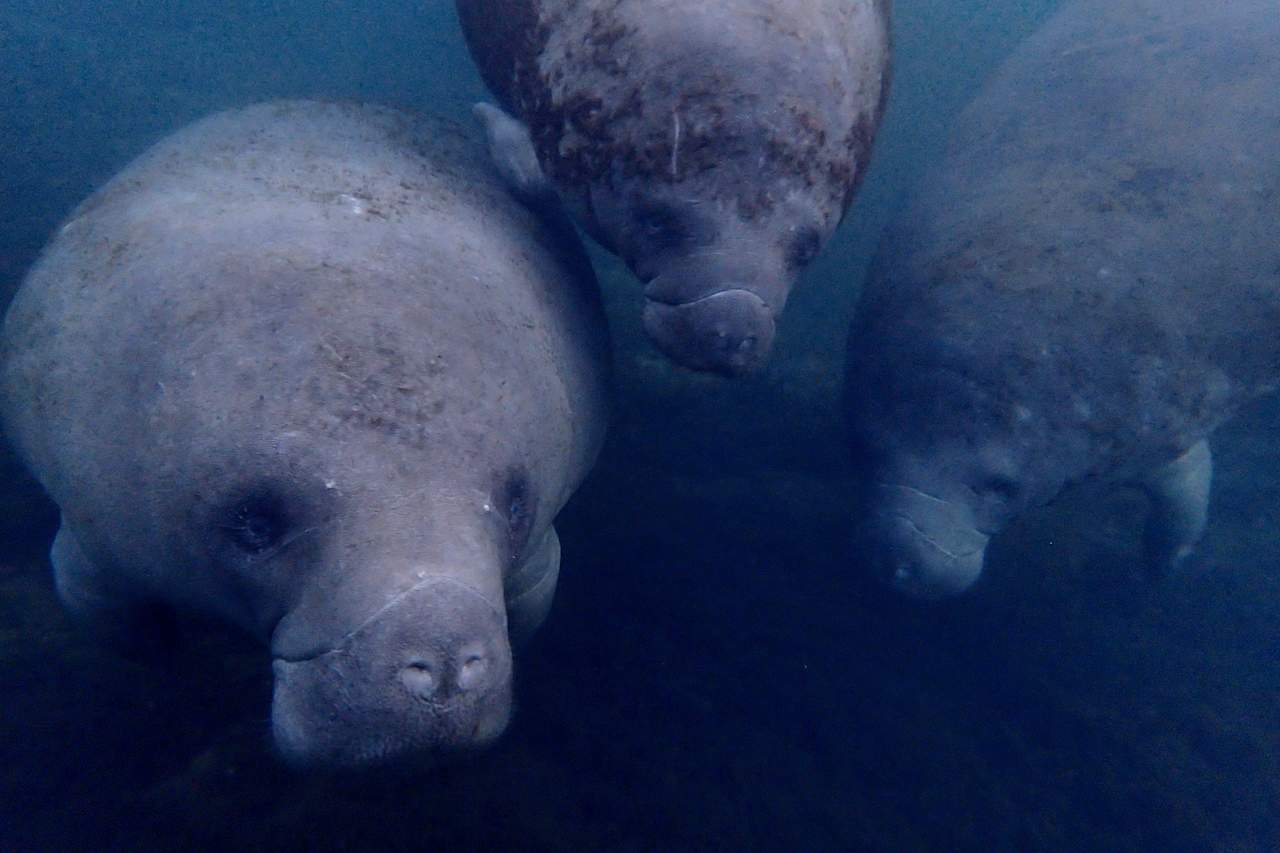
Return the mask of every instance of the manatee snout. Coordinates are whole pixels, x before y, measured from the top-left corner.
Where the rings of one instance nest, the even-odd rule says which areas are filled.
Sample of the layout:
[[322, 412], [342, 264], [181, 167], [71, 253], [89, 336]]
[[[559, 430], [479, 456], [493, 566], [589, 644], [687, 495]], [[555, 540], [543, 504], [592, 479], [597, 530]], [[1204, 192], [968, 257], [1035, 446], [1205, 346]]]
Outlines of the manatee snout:
[[977, 529], [971, 509], [962, 502], [945, 500], [904, 486], [881, 486], [876, 489], [876, 496], [869, 515], [859, 530], [858, 543], [875, 574], [896, 589], [919, 598], [935, 600], [959, 594], [970, 587], [982, 572], [989, 536]]
[[643, 316], [645, 330], [657, 347], [671, 359], [689, 368], [735, 377], [749, 374], [757, 370], [766, 362], [771, 349], [775, 332], [774, 312], [759, 296], [746, 289], [727, 289], [686, 303], [671, 304], [647, 298]]
[[271, 724], [279, 753], [289, 764], [299, 767], [366, 768], [379, 765], [412, 763], [483, 746], [501, 734], [509, 720], [512, 697], [512, 662], [504, 612], [466, 584], [447, 578], [429, 578], [401, 594], [332, 649], [294, 659], [278, 651], [273, 664], [275, 679]]

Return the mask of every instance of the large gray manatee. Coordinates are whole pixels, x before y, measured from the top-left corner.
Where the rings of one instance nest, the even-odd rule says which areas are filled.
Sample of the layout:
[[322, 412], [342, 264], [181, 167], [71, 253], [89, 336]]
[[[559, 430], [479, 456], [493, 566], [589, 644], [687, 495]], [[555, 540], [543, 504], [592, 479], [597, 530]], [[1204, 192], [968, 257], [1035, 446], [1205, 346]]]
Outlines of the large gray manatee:
[[923, 179], [921, 192], [888, 234], [852, 325], [847, 362], [848, 417], [869, 490], [863, 519], [868, 558], [880, 573], [911, 592], [936, 597], [968, 588], [982, 570], [987, 541], [1027, 508], [1050, 501], [1071, 483], [1136, 484], [1152, 498], [1144, 541], [1149, 568], [1166, 572], [1190, 552], [1206, 524], [1211, 466], [1207, 437], [1242, 405], [1276, 388], [1280, 373], [1280, 16], [1274, 0], [1206, 4], [1197, 0], [1071, 0], [1014, 54], [961, 116], [943, 162]]
[[283, 757], [300, 766], [354, 767], [427, 758], [492, 741], [506, 727], [512, 702], [511, 638], [527, 636], [545, 616], [556, 583], [560, 551], [552, 520], [592, 463], [604, 431], [607, 348], [594, 280], [577, 239], [549, 228], [510, 196], [480, 144], [450, 125], [378, 107], [281, 101], [213, 115], [158, 143], [82, 204], [62, 227], [20, 289], [5, 319], [0, 355], [4, 419], [25, 460], [61, 508], [62, 522], [51, 552], [59, 593], [69, 609], [117, 642], [148, 643], [156, 614], [195, 610], [228, 620], [270, 644], [274, 675], [272, 730]]
[[730, 375], [747, 373], [765, 363], [774, 336], [775, 323], [800, 272], [833, 233], [865, 172], [888, 91], [888, 0], [456, 0], [472, 57], [504, 108], [526, 124], [527, 134], [493, 108], [480, 110], [508, 175], [533, 196], [544, 173], [586, 231], [621, 258], [645, 285], [644, 327], [659, 348], [683, 366]]

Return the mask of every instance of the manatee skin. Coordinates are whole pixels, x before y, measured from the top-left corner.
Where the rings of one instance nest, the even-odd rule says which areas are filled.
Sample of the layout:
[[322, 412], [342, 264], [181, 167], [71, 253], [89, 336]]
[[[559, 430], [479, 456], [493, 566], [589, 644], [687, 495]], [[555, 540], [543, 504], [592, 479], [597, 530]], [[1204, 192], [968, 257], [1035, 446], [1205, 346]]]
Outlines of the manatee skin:
[[1154, 497], [1152, 523], [1183, 541], [1149, 530], [1149, 549], [1175, 561], [1202, 527], [1208, 487], [1208, 448], [1196, 449], [1239, 406], [1274, 389], [1280, 377], [1280, 150], [1280, 17], [1272, 0], [1206, 4], [1193, 0], [1073, 0], [1021, 47], [963, 113], [944, 157], [887, 236], [855, 316], [848, 345], [847, 406], [854, 446], [869, 488], [862, 529], [869, 562], [894, 583], [921, 596], [941, 596], [963, 590], [981, 573], [987, 540], [1029, 507], [1048, 502], [1070, 484], [1139, 481]]
[[271, 727], [282, 756], [296, 766], [338, 768], [423, 761], [490, 742], [511, 714], [511, 633], [532, 631], [549, 606], [559, 555], [552, 519], [593, 462], [603, 434], [607, 344], [593, 276], [579, 244], [565, 242], [507, 194], [479, 143], [451, 125], [379, 107], [282, 101], [214, 115], [160, 142], [77, 208], [34, 267], [5, 318], [0, 353], [4, 419], [22, 454], [62, 511], [52, 556], [59, 590], [68, 607], [111, 640], [145, 642], [149, 613], [193, 610], [223, 618], [269, 644], [275, 677]]
[[472, 55], [488, 85], [505, 108], [527, 124], [542, 167], [581, 225], [607, 248], [620, 256], [645, 286], [644, 324], [653, 342], [673, 360], [694, 369], [738, 376], [766, 362], [779, 314], [800, 272], [816, 255], [846, 212], [866, 168], [888, 92], [889, 0], [457, 0], [457, 8]]

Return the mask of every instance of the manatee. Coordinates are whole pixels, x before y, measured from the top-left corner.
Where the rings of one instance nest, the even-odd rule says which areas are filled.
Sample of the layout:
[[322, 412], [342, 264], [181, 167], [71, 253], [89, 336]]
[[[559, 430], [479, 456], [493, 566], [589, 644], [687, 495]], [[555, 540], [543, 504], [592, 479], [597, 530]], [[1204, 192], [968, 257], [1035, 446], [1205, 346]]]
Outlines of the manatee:
[[1071, 0], [1018, 49], [961, 114], [946, 151], [883, 241], [852, 324], [847, 353], [847, 416], [867, 495], [859, 522], [868, 563], [895, 585], [923, 596], [942, 596], [965, 589], [980, 575], [988, 540], [1029, 508], [1048, 503], [1069, 487], [1099, 495], [1120, 486], [1138, 485], [1151, 497], [1144, 535], [1144, 571], [1165, 576], [1189, 555], [1206, 525], [1212, 467], [1209, 435], [1243, 405], [1274, 390], [1280, 378], [1280, 86], [1280, 17], [1272, 0], [1207, 5], [1196, 0]]
[[372, 106], [278, 101], [213, 115], [156, 144], [77, 208], [30, 272], [5, 317], [0, 352], [4, 420], [24, 460], [60, 507], [61, 523], [51, 550], [57, 590], [70, 611], [110, 641], [144, 654], [184, 612], [210, 615], [242, 628], [269, 645], [274, 679], [271, 725], [278, 751], [291, 765], [326, 769], [426, 763], [491, 742], [507, 724], [512, 702], [512, 644], [529, 635], [545, 617], [556, 585], [560, 553], [553, 518], [592, 464], [604, 431], [607, 345], [596, 285], [583, 249], [517, 203], [493, 170], [482, 143], [448, 123]]
[[482, 110], [499, 157], [524, 194], [539, 195], [538, 183], [560, 193], [568, 209], [591, 236], [621, 258], [644, 284], [644, 327], [656, 346], [674, 361], [697, 370], [740, 376], [765, 364], [789, 289], [835, 230], [865, 172], [888, 92], [890, 0], [456, 0], [471, 55], [503, 108]]

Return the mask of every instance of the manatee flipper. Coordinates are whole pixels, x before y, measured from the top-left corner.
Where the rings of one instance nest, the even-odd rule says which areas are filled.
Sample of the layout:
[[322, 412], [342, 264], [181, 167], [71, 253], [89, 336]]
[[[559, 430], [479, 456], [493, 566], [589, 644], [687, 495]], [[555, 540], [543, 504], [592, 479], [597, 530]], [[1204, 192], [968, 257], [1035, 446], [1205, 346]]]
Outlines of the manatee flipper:
[[78, 622], [121, 654], [134, 659], [157, 659], [174, 646], [177, 640], [177, 627], [168, 610], [120, 593], [112, 588], [107, 579], [111, 574], [100, 570], [85, 554], [64, 518], [52, 545], [50, 556], [54, 571], [56, 589], [63, 604]]
[[532, 549], [530, 556], [505, 579], [504, 588], [508, 618], [508, 632], [513, 645], [523, 644], [532, 636], [545, 620], [550, 610], [557, 585], [561, 553], [560, 543], [554, 526], [549, 526], [536, 548]]
[[484, 127], [491, 161], [511, 194], [538, 217], [551, 231], [558, 251], [567, 263], [578, 269], [590, 269], [590, 261], [580, 242], [572, 219], [566, 211], [560, 195], [541, 167], [527, 126], [498, 107], [484, 102], [473, 104], [472, 112]]
[[498, 172], [513, 194], [525, 204], [538, 210], [550, 203], [558, 208], [558, 195], [540, 165], [528, 128], [521, 122], [494, 105], [481, 102], [472, 106], [473, 115], [481, 122], [485, 130], [490, 156]]
[[1138, 484], [1150, 498], [1151, 506], [1144, 533], [1144, 557], [1148, 571], [1157, 578], [1176, 570], [1191, 552], [1203, 534], [1207, 521], [1212, 468], [1212, 456], [1207, 440], [1201, 440], [1176, 459], [1152, 472]]

